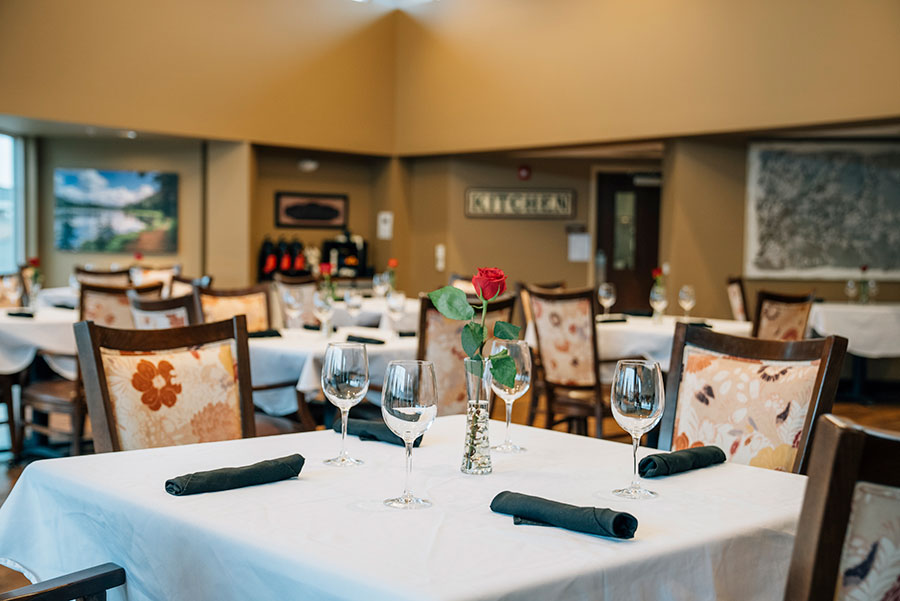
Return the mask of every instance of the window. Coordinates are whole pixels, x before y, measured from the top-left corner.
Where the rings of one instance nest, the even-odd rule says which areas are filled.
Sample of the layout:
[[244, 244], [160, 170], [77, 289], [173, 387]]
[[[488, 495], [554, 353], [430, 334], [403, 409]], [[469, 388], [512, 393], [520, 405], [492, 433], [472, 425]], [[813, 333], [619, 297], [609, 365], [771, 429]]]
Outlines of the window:
[[21, 140], [8, 135], [0, 134], [0, 273], [12, 273], [24, 259], [24, 221], [22, 196]]

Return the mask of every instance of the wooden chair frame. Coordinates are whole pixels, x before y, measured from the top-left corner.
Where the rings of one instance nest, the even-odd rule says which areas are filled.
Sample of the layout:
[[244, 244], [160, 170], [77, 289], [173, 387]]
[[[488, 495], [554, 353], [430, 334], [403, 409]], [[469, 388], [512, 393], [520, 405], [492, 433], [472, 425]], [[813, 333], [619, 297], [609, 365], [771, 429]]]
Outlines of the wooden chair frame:
[[[815, 293], [811, 292], [807, 294], [794, 295], [783, 294], [762, 290], [757, 293], [757, 298], [751, 335], [753, 338], [757, 337], [760, 325], [763, 304], [767, 301], [789, 304], [802, 304], [807, 303], [811, 305], [815, 300]], [[807, 315], [807, 323], [809, 316], [809, 312]]]
[[831, 415], [824, 415], [819, 418], [816, 439], [813, 444], [810, 460], [810, 475], [799, 520], [787, 582], [785, 601], [815, 601], [834, 598], [839, 572], [839, 565], [852, 507], [853, 492], [858, 481], [864, 481], [900, 488], [900, 433], [862, 427], [850, 421]]
[[0, 601], [68, 601], [79, 599], [86, 601], [105, 601], [107, 597], [106, 591], [126, 583], [126, 574], [123, 568], [113, 563], [106, 563], [69, 574], [6, 592], [0, 594]]
[[847, 339], [834, 335], [823, 339], [792, 341], [778, 341], [732, 336], [715, 332], [707, 328], [678, 323], [676, 327], [668, 377], [666, 384], [666, 399], [664, 411], [660, 424], [659, 449], [670, 450], [672, 445], [679, 390], [683, 373], [684, 347], [688, 345], [729, 356], [774, 361], [804, 361], [821, 360], [803, 427], [803, 433], [792, 469], [793, 473], [806, 473], [809, 461], [809, 441], [814, 439], [816, 420], [821, 414], [829, 412], [832, 408], [839, 381], [841, 368], [847, 347]]
[[[303, 285], [316, 284], [319, 280], [312, 275], [304, 276], [294, 276], [281, 274], [276, 272], [273, 278], [275, 282], [290, 286], [298, 286]], [[347, 279], [354, 279], [352, 278], [344, 278]]]
[[244, 288], [216, 289], [205, 287], [195, 286], [193, 293], [196, 299], [197, 304], [200, 308], [205, 321], [206, 317], [203, 310], [202, 295], [218, 297], [236, 297], [264, 293], [266, 301], [266, 328], [271, 330], [272, 326], [271, 290], [268, 283], [263, 283]]
[[744, 282], [744, 278], [740, 276], [729, 276], [726, 280], [726, 288], [734, 284], [738, 285], [745, 314], [745, 317], [749, 318], [750, 313], [748, 303], [747, 304], [746, 288]]
[[131, 283], [130, 268], [119, 269], [115, 270], [98, 270], [88, 269], [82, 266], [76, 266], [74, 270], [77, 280], [79, 275], [85, 275], [94, 278], [113, 277], [126, 276], [128, 282]]
[[[595, 402], [596, 434], [598, 438], [602, 437], [602, 422], [604, 413], [601, 376], [596, 324], [597, 310], [595, 299], [595, 293], [593, 288], [576, 289], [559, 292], [527, 285], [525, 289], [532, 303], [534, 298], [550, 301], [587, 300], [590, 306], [591, 334], [591, 363], [595, 380], [594, 385], [566, 385], [549, 380], [544, 371], [544, 381], [547, 389], [548, 411], [547, 428], [551, 428], [559, 423], [566, 421], [571, 423], [574, 417], [569, 417], [554, 421], [555, 407], [558, 401], [557, 392], [563, 395], [568, 391], [593, 391]], [[541, 364], [545, 365], [540, 337], [539, 328], [535, 325], [534, 332]], [[587, 407], [585, 403], [562, 403], [567, 406], [577, 405]], [[533, 316], [533, 303], [530, 310]]]
[[189, 295], [159, 299], [152, 299], [142, 298], [135, 289], [129, 289], [126, 293], [133, 308], [140, 311], [153, 312], [164, 312], [180, 308], [185, 308], [188, 318], [188, 325], [198, 325], [203, 323], [203, 315], [202, 311], [198, 305], [198, 299], [194, 294]]
[[89, 321], [82, 321], [74, 325], [76, 339], [93, 433], [96, 452], [108, 452], [122, 450], [115, 426], [115, 418], [109, 396], [108, 385], [100, 354], [100, 348], [137, 352], [160, 351], [200, 345], [234, 339], [235, 343], [242, 436], [246, 438], [255, 436], [254, 407], [252, 401], [249, 351], [245, 316], [239, 315], [229, 320], [193, 326], [163, 330], [125, 330], [101, 327]]
[[20, 266], [17, 271], [8, 273], [0, 273], [0, 281], [6, 278], [14, 277], [18, 279], [20, 289], [21, 293], [16, 305], [5, 308], [16, 308], [25, 306], [28, 295], [28, 290], [25, 284], [25, 279], [23, 275], [23, 270], [25, 266]]

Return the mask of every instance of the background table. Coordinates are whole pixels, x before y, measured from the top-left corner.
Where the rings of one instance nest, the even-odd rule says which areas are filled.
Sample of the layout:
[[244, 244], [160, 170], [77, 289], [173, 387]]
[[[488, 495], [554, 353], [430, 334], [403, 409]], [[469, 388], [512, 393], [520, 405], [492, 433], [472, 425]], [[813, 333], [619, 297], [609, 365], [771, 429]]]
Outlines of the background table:
[[[782, 599], [806, 477], [739, 465], [727, 464], [650, 482], [660, 497], [645, 502], [619, 499], [608, 492], [630, 481], [630, 445], [514, 425], [513, 439], [530, 449], [522, 455], [494, 455], [494, 475], [466, 477], [459, 470], [463, 442], [464, 416], [439, 417], [414, 454], [413, 491], [434, 501], [432, 509], [402, 512], [384, 507], [381, 501], [402, 491], [405, 452], [399, 446], [348, 439], [349, 452], [367, 463], [359, 468], [337, 470], [321, 463], [338, 452], [340, 435], [329, 431], [42, 461], [28, 465], [0, 513], [0, 562], [41, 580], [111, 560], [126, 568], [128, 600], [212, 600], [280, 599], [327, 600], [473, 600], [600, 599], [685, 600], [740, 599], [744, 601]], [[619, 541], [540, 526], [515, 526], [511, 517], [490, 512], [490, 500], [502, 489], [530, 493], [580, 505], [608, 506], [633, 513], [640, 521], [634, 540]], [[197, 470], [243, 464], [296, 452], [308, 459], [300, 478], [257, 487], [176, 498], [163, 492], [166, 478]], [[491, 422], [491, 437], [501, 439], [503, 423]]]
[[809, 320], [809, 328], [820, 335], [839, 335], [848, 339], [848, 352], [859, 357], [874, 358], [900, 357], [900, 303], [882, 303], [860, 304], [826, 302], [813, 304]]
[[38, 294], [37, 303], [38, 307], [54, 307], [57, 305], [63, 305], [71, 307], [76, 307], [79, 302], [79, 291], [75, 288], [68, 286], [62, 287], [44, 288]]
[[38, 351], [44, 352], [48, 363], [52, 369], [64, 377], [72, 380], [76, 377], [77, 367], [74, 358], [76, 352], [73, 325], [78, 316], [77, 311], [48, 307], [38, 308], [34, 318], [10, 317], [7, 310], [0, 310], [0, 374], [14, 374], [26, 369], [33, 361]]

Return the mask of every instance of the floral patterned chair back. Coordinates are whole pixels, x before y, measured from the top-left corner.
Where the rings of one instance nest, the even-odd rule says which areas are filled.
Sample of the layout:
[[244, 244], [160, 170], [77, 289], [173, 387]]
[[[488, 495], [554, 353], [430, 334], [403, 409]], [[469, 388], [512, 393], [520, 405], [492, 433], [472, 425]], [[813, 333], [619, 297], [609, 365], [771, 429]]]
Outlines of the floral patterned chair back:
[[786, 601], [814, 601], [822, 599], [841, 601], [859, 601], [866, 600], [893, 601], [900, 598], [900, 434], [861, 427], [847, 420], [830, 415], [820, 417], [810, 463], [810, 475], [801, 512], [785, 596]]
[[747, 322], [747, 318], [745, 298], [743, 283], [742, 278], [729, 278], [726, 289], [732, 314], [734, 320], [738, 321]]
[[[127, 450], [236, 439], [254, 434], [249, 384], [242, 386], [241, 377], [249, 378], [245, 323], [242, 316], [233, 320], [181, 329], [177, 338], [166, 331], [133, 331], [127, 343], [118, 342], [112, 349], [107, 329], [84, 323], [76, 324], [76, 331], [92, 425], [100, 451]], [[204, 339], [201, 343], [184, 346], [180, 342]], [[245, 415], [249, 411], [249, 424]]]
[[[319, 323], [313, 311], [313, 297], [317, 289], [317, 285], [314, 279], [310, 278], [303, 283], [290, 283], [276, 280], [275, 285], [279, 305], [284, 326], [290, 328], [297, 328], [306, 325], [315, 325]], [[295, 315], [293, 310], [288, 303], [288, 297], [292, 298], [294, 303], [299, 307], [299, 313]]]
[[756, 317], [752, 336], [763, 339], [788, 341], [793, 340], [800, 340], [805, 338], [809, 316], [814, 299], [814, 295], [794, 296], [778, 295], [762, 291], [758, 294]]
[[99, 286], [116, 287], [124, 287], [128, 286], [132, 283], [130, 277], [129, 270], [121, 270], [99, 271], [76, 267], [75, 272], [76, 280], [81, 284], [87, 284]]
[[135, 322], [131, 310], [131, 306], [128, 296], [129, 291], [143, 298], [159, 298], [163, 285], [159, 283], [136, 287], [112, 287], [95, 285], [83, 283], [80, 289], [80, 316], [82, 320], [92, 321], [105, 327], [124, 329], [135, 329]]
[[[129, 272], [131, 280], [135, 285], [141, 285], [150, 283], [163, 282], [162, 298], [167, 298], [172, 297], [172, 288], [173, 278], [180, 273], [180, 265], [174, 265], [170, 267], [153, 268], [138, 266], [134, 266], [130, 268]], [[192, 290], [188, 290], [185, 294], [190, 294]]]
[[15, 273], [0, 275], [0, 308], [6, 308], [21, 307], [23, 304], [23, 299], [26, 293], [20, 273]]
[[[467, 357], [461, 346], [461, 332], [466, 322], [449, 319], [440, 314], [427, 296], [421, 295], [418, 359], [433, 362], [437, 384], [438, 398], [438, 415], [465, 414], [466, 410], [467, 400], [463, 359]], [[496, 321], [510, 321], [515, 300], [510, 298], [490, 303], [486, 318], [487, 325], [491, 334]]]
[[551, 298], [529, 294], [539, 351], [546, 381], [550, 384], [567, 387], [593, 387], [598, 383], [596, 337], [592, 299], [588, 296], [579, 292], [572, 293], [562, 292]]
[[129, 298], [135, 329], [163, 329], [201, 324], [200, 312], [196, 305], [196, 300], [193, 295], [182, 296], [159, 300], [142, 299], [133, 293], [129, 293]]
[[[719, 446], [730, 461], [781, 471], [798, 471], [804, 459], [814, 417], [832, 407], [841, 365], [847, 341], [840, 337], [792, 343], [756, 340], [723, 335], [678, 323], [667, 385], [667, 399], [660, 436], [661, 446], [676, 450], [707, 445]], [[797, 351], [791, 344], [803, 346]]]
[[206, 322], [219, 321], [229, 319], [237, 315], [246, 315], [248, 332], [255, 332], [267, 330], [271, 328], [269, 308], [269, 289], [267, 285], [259, 285], [247, 289], [231, 290], [195, 289], [194, 293], [197, 297]]

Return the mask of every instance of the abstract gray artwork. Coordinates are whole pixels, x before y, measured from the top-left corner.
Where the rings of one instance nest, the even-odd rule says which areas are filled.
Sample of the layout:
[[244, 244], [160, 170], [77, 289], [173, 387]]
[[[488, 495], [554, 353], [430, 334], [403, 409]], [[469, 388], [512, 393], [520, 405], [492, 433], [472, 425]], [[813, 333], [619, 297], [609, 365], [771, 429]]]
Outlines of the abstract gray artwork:
[[868, 266], [868, 277], [900, 280], [900, 143], [833, 143], [785, 142], [750, 144], [746, 207], [744, 269], [746, 277], [792, 279], [843, 279], [859, 277], [861, 265]]

